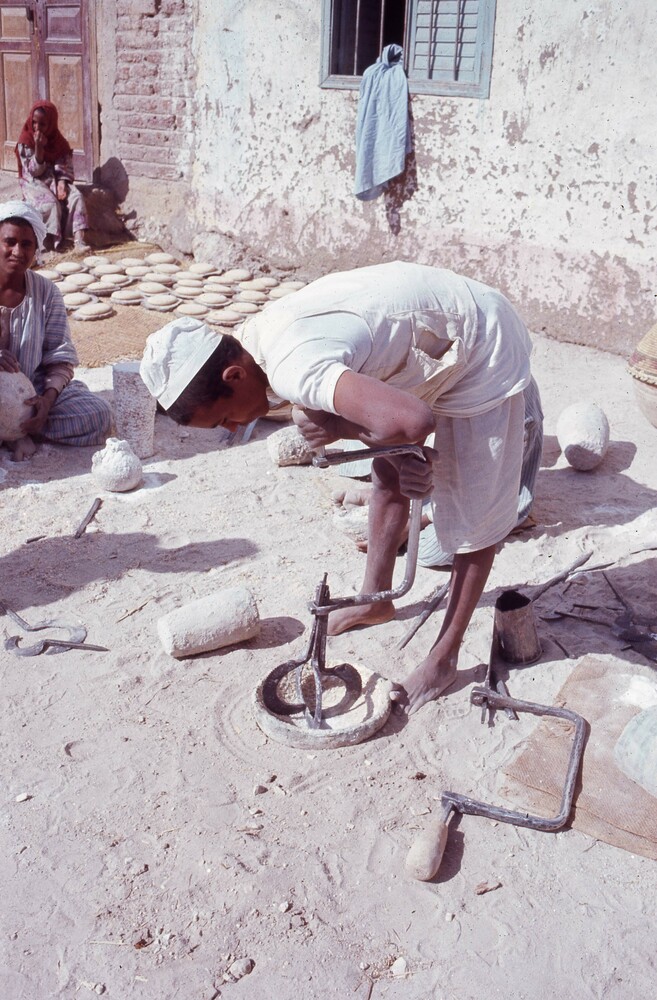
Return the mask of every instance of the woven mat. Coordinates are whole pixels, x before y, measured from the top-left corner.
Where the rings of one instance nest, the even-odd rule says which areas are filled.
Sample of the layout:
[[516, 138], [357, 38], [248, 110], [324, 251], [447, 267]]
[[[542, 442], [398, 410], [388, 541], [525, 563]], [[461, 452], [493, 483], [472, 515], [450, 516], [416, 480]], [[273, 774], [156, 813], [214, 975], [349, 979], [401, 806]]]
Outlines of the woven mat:
[[[79, 356], [79, 364], [84, 367], [94, 368], [124, 360], [138, 360], [142, 357], [146, 339], [150, 333], [160, 328], [174, 318], [175, 314], [153, 312], [138, 306], [120, 306], [112, 303], [115, 313], [106, 319], [87, 321], [74, 320], [69, 313], [69, 325], [72, 338]], [[67, 261], [81, 262], [84, 257], [92, 255], [104, 258], [108, 263], [116, 261], [123, 257], [143, 258], [150, 253], [161, 250], [159, 246], [147, 242], [129, 241], [111, 245], [101, 249], [94, 248], [84, 253], [73, 248], [64, 254], [53, 251], [43, 253], [40, 267], [53, 267], [59, 263]]]
[[[584, 717], [590, 725], [570, 826], [597, 839], [634, 853], [657, 860], [657, 799], [623, 774], [614, 762], [614, 747], [626, 724], [644, 705], [636, 704], [650, 687], [657, 691], [657, 674], [649, 668], [619, 660], [602, 661], [593, 656], [585, 656], [577, 665], [557, 697], [555, 705], [568, 707]], [[500, 793], [533, 814], [552, 816], [558, 814], [572, 741], [572, 726], [559, 720], [543, 719], [525, 743], [517, 757], [504, 769]]]
[[123, 360], [136, 360], [141, 359], [148, 335], [172, 320], [176, 314], [147, 311], [139, 306], [116, 306], [116, 314], [106, 319], [90, 321], [81, 321], [68, 317], [72, 338], [79, 356], [79, 362], [81, 366], [93, 368]]

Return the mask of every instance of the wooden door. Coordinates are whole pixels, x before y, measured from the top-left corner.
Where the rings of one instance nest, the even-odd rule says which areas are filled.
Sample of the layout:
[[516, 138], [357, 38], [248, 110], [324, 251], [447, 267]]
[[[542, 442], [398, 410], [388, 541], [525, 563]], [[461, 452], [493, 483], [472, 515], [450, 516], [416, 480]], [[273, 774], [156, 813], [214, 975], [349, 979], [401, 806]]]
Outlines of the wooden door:
[[59, 127], [73, 148], [75, 175], [78, 180], [91, 180], [94, 162], [91, 79], [89, 0], [0, 0], [0, 142], [2, 146], [1, 169], [16, 171], [14, 149], [18, 136], [32, 104], [39, 99], [47, 99], [56, 104], [59, 112]]

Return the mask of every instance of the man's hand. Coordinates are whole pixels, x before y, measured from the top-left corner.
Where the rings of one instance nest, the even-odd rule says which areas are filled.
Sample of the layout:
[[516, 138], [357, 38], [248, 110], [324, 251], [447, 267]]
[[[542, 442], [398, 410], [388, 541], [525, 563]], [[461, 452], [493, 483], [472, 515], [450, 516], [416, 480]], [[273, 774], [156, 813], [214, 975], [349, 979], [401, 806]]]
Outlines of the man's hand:
[[39, 434], [46, 423], [53, 404], [57, 397], [57, 392], [53, 389], [49, 389], [42, 395], [36, 395], [28, 399], [24, 400], [24, 405], [28, 405], [34, 407], [34, 411], [31, 417], [25, 420], [21, 425], [22, 432], [26, 435], [32, 435]]
[[396, 456], [388, 460], [396, 466], [399, 479], [399, 489], [402, 495], [412, 499], [422, 499], [432, 493], [433, 483], [433, 461], [438, 458], [438, 452], [434, 449], [424, 446], [423, 450], [426, 460], [425, 462], [412, 455], [406, 455]]
[[339, 439], [340, 435], [335, 431], [335, 415], [321, 411], [308, 410], [294, 404], [292, 412], [292, 419], [302, 435], [312, 449], [316, 450]]
[[15, 356], [10, 351], [2, 349], [4, 350], [0, 350], [0, 371], [3, 371], [12, 373], [16, 373], [20, 371], [20, 366]]
[[36, 158], [39, 163], [42, 163], [44, 159], [45, 149], [48, 141], [46, 136], [37, 128], [34, 132], [35, 154]]

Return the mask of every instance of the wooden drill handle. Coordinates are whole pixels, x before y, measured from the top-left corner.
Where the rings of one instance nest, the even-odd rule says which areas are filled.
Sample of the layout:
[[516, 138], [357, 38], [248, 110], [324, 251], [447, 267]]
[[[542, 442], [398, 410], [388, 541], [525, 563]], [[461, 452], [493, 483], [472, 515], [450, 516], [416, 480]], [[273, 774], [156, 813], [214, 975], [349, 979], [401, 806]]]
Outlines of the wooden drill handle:
[[442, 860], [447, 841], [448, 829], [448, 819], [442, 816], [438, 819], [432, 819], [411, 846], [406, 859], [405, 868], [408, 875], [417, 880], [429, 881], [437, 874]]

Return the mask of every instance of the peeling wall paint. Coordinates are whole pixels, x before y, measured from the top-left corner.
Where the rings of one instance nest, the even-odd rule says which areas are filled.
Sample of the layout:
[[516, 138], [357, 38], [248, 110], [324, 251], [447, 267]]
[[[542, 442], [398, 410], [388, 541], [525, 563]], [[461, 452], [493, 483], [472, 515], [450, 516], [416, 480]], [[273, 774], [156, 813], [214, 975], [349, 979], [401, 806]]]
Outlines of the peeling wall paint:
[[[657, 195], [655, 180], [657, 89], [654, 85], [653, 56], [657, 41], [657, 10], [651, 0], [544, 0], [540, 5], [514, 0], [497, 4], [491, 92], [488, 100], [414, 95], [412, 103], [415, 152], [406, 175], [375, 202], [361, 203], [352, 196], [357, 92], [319, 88], [321, 4], [298, 0], [195, 0], [194, 64], [195, 68], [194, 152], [190, 177], [191, 242], [198, 256], [212, 248], [227, 255], [249, 254], [312, 278], [328, 271], [399, 257], [452, 268], [503, 288], [531, 326], [552, 336], [626, 354], [657, 317], [655, 290]], [[146, 219], [162, 193], [155, 184], [140, 194], [139, 210]]]

